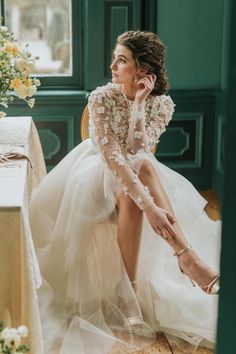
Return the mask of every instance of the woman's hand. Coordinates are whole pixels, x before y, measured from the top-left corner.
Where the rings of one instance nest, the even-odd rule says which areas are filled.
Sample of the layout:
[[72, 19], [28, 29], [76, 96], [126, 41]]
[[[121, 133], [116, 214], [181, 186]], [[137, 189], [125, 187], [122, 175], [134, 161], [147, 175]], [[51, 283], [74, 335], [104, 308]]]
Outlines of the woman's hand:
[[174, 242], [176, 237], [178, 237], [178, 236], [172, 225], [176, 222], [176, 221], [172, 215], [165, 210], [157, 206], [154, 204], [149, 205], [144, 211], [149, 222], [155, 232], [156, 233], [160, 235], [167, 240], [170, 241]]
[[153, 89], [155, 84], [156, 79], [156, 75], [152, 74], [147, 74], [140, 78], [140, 76], [135, 83], [136, 90], [135, 101], [138, 104], [143, 104]]

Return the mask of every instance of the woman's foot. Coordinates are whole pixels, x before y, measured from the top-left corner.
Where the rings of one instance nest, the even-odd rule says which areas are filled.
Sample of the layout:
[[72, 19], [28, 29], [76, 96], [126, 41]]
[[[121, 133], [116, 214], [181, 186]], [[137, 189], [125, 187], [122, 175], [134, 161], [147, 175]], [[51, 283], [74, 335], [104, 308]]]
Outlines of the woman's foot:
[[124, 317], [124, 322], [125, 326], [128, 330], [128, 331], [132, 333], [141, 331], [143, 327], [143, 319], [141, 311], [135, 294], [136, 288], [136, 281], [132, 282], [125, 281], [121, 280], [117, 285], [115, 291], [118, 297], [119, 303], [119, 308], [121, 312]]
[[182, 272], [188, 276], [194, 282], [204, 291], [209, 294], [217, 294], [219, 291], [219, 274], [213, 270], [200, 259], [196, 252], [192, 250], [191, 246], [187, 246], [187, 247], [181, 250], [175, 254], [178, 258], [179, 267]]

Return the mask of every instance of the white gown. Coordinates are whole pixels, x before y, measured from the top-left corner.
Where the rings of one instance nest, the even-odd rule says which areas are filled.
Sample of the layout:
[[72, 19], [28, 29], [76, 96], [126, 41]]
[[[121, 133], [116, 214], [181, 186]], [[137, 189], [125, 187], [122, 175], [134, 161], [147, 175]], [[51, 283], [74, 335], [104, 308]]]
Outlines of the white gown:
[[[174, 104], [169, 96], [149, 96], [144, 109], [128, 101], [121, 91], [120, 85], [110, 83], [93, 91], [89, 99], [90, 125], [90, 137], [75, 148], [45, 177], [33, 195], [30, 207], [30, 221], [43, 281], [39, 291], [39, 299], [45, 349], [45, 353], [76, 354], [102, 354], [113, 353], [118, 348], [123, 353], [135, 351], [144, 347], [154, 340], [155, 332], [162, 331], [173, 338], [183, 338], [195, 346], [201, 343], [214, 347], [217, 315], [217, 306], [218, 296], [207, 295], [197, 287], [193, 287], [188, 278], [181, 274], [172, 250], [162, 238], [155, 234], [144, 217], [137, 283], [138, 291], [136, 297], [130, 284], [123, 264], [116, 236], [116, 197], [120, 190], [126, 192], [142, 210], [152, 201], [149, 190], [140, 183], [138, 175], [142, 161], [147, 160], [153, 165], [170, 199], [177, 219], [188, 241], [206, 263], [216, 270], [219, 270], [220, 236], [221, 221], [211, 221], [203, 210], [206, 203], [190, 182], [180, 175], [157, 161], [150, 150], [165, 129], [174, 112]], [[130, 332], [127, 318], [141, 315], [141, 310], [145, 325], [136, 333]]]

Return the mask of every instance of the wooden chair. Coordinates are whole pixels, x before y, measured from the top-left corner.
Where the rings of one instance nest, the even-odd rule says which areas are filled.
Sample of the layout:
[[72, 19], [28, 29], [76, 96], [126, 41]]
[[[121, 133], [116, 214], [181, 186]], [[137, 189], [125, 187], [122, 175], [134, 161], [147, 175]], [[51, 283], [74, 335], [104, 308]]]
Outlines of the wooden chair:
[[[81, 119], [80, 128], [81, 137], [82, 141], [88, 138], [89, 136], [88, 128], [89, 120], [89, 116], [88, 105], [86, 105], [83, 112]], [[155, 144], [152, 150], [153, 154], [155, 154], [157, 150], [157, 144]]]
[[83, 141], [89, 137], [88, 127], [89, 121], [89, 116], [88, 105], [86, 105], [83, 112], [81, 119], [80, 128], [80, 132], [82, 141]]

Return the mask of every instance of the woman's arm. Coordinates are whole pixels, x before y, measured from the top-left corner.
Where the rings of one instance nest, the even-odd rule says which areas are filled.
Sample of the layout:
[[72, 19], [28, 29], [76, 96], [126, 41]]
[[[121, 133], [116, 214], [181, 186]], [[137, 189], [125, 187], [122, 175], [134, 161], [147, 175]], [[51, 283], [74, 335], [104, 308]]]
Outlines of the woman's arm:
[[170, 97], [165, 95], [157, 96], [153, 99], [153, 106], [151, 112], [151, 116], [147, 124], [146, 110], [145, 105], [146, 101], [152, 90], [155, 84], [156, 76], [152, 74], [147, 74], [136, 82], [136, 86], [137, 88], [133, 105], [131, 108], [131, 116], [128, 134], [127, 151], [134, 155], [138, 150], [143, 149], [146, 151], [151, 151], [155, 143], [159, 141], [159, 137], [165, 130], [174, 112], [174, 104]]
[[114, 174], [121, 185], [125, 193], [137, 204], [140, 209], [145, 211], [148, 221], [153, 229], [157, 234], [161, 228], [161, 230], [165, 229], [169, 235], [173, 239], [177, 236], [172, 224], [175, 222], [173, 217], [165, 210], [157, 206], [154, 202], [149, 192], [148, 188], [143, 185], [129, 164], [119, 145], [115, 139], [114, 133], [110, 125], [110, 111], [108, 103], [106, 101], [104, 94], [101, 94], [93, 92], [89, 98], [90, 119], [92, 120], [93, 128], [91, 129], [92, 135], [91, 137], [100, 150], [103, 157], [110, 169]]
[[143, 149], [148, 152], [148, 147], [147, 142], [148, 142], [146, 133], [145, 128], [146, 115], [145, 108], [145, 103], [138, 104], [138, 103], [134, 101], [133, 105], [131, 107], [131, 116], [129, 128], [128, 133], [127, 147], [127, 151], [131, 153], [131, 154], [135, 154], [138, 150]]
[[127, 148], [130, 153], [135, 154], [138, 150], [143, 149], [147, 151], [148, 150], [147, 139], [145, 128], [146, 115], [145, 110], [145, 103], [150, 93], [154, 87], [156, 79], [156, 76], [151, 74], [146, 74], [138, 80], [135, 84], [136, 88], [135, 99], [133, 105], [131, 109], [131, 116], [128, 134]]
[[131, 153], [131, 154], [135, 154], [138, 150], [143, 149], [150, 152], [156, 142], [157, 143], [161, 134], [166, 130], [166, 127], [171, 119], [174, 112], [174, 104], [170, 96], [161, 95], [163, 96], [157, 96], [153, 101], [153, 105], [150, 113], [151, 117], [147, 120], [145, 106], [144, 104], [137, 104], [134, 102], [131, 113], [131, 118], [129, 127], [128, 138], [128, 144], [127, 151]]
[[94, 132], [92, 138], [100, 150], [102, 155], [110, 169], [115, 175], [117, 180], [121, 185], [124, 191], [139, 207], [142, 210], [146, 209], [150, 204], [154, 204], [151, 196], [148, 190], [141, 182], [129, 164], [119, 145], [116, 141], [113, 131], [110, 124], [110, 112], [108, 99], [106, 96], [105, 92], [98, 93], [95, 91], [89, 96], [89, 106], [91, 123], [94, 125]]
[[142, 78], [137, 81], [135, 99], [132, 107], [131, 108], [131, 116], [128, 134], [127, 151], [133, 154], [137, 153], [138, 150], [143, 149], [146, 151], [150, 151], [161, 135], [165, 130], [166, 125], [168, 125], [174, 111], [174, 104], [170, 97], [165, 95], [157, 96], [152, 100], [152, 107], [149, 119], [147, 121], [145, 104], [148, 97], [153, 89], [156, 80], [156, 76], [152, 74], [145, 74]]
[[162, 133], [165, 132], [167, 126], [172, 118], [174, 111], [175, 104], [173, 102], [170, 96], [162, 95], [160, 96], [156, 96], [153, 101], [152, 108], [150, 113], [150, 117], [148, 117], [148, 121], [146, 125], [146, 135], [148, 150], [152, 150], [154, 145], [159, 142], [159, 139]]

